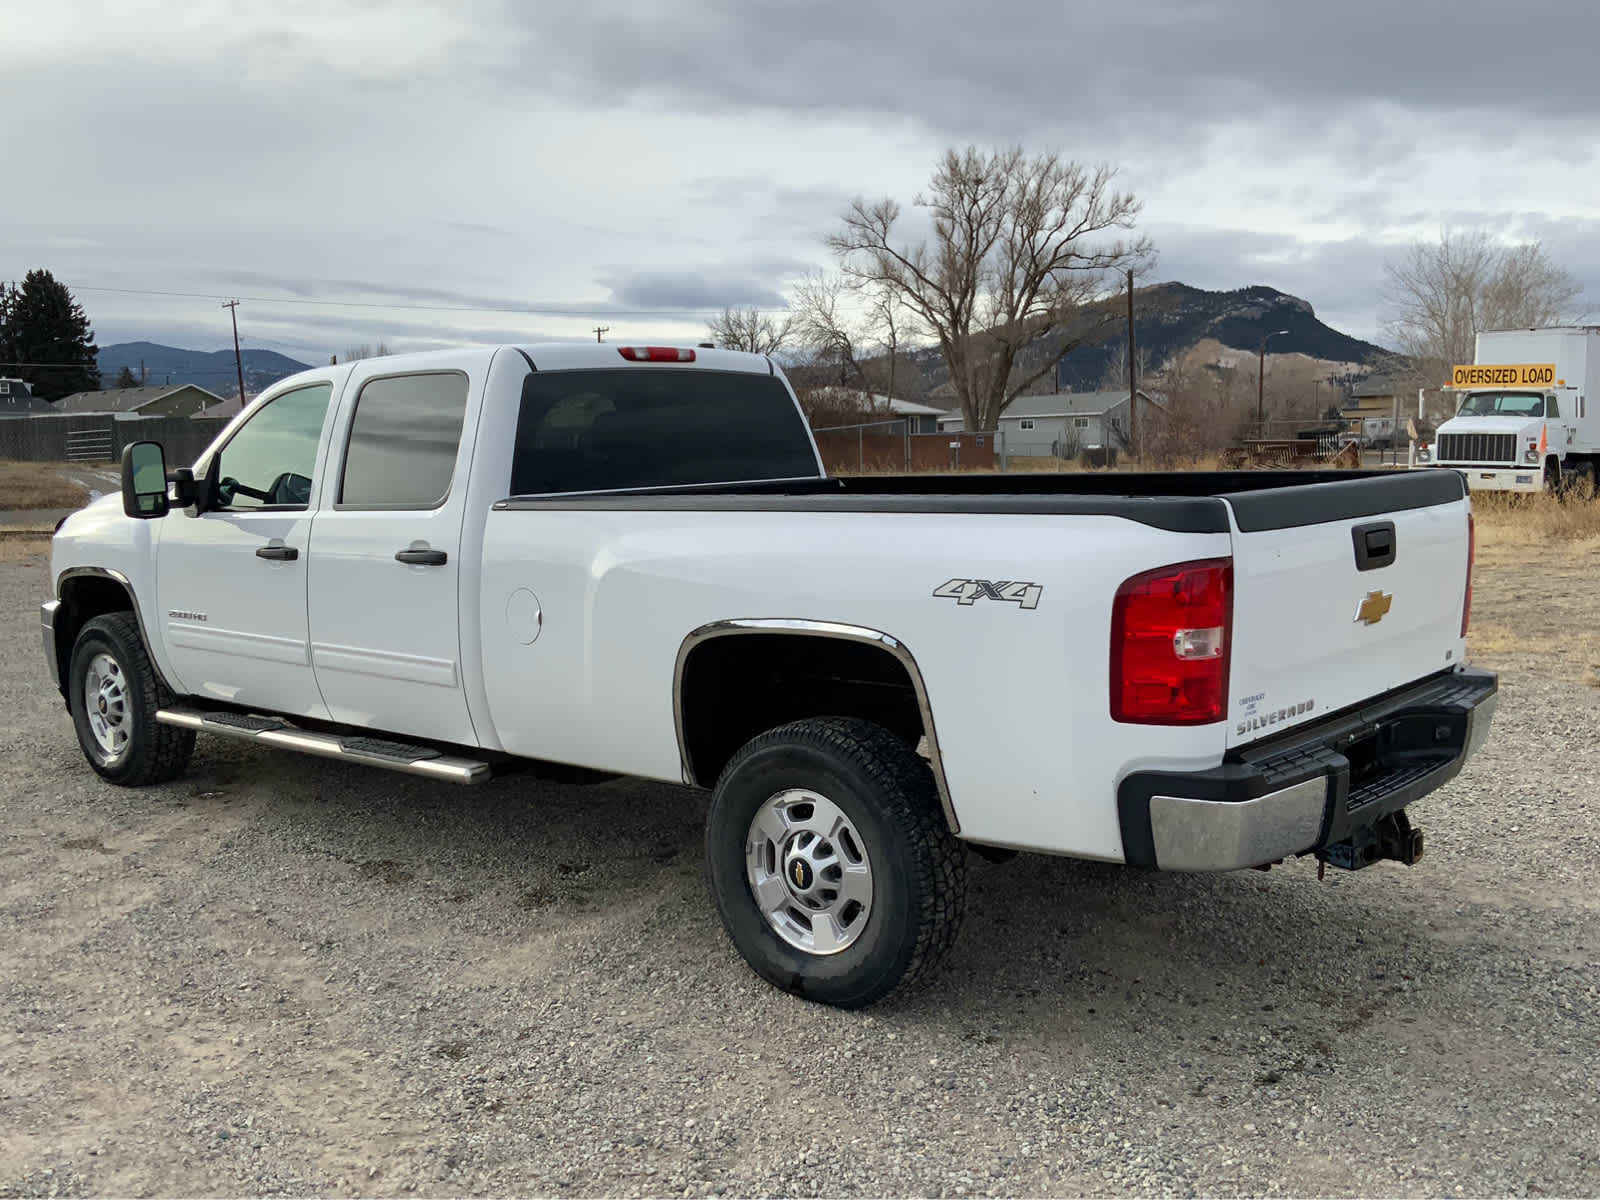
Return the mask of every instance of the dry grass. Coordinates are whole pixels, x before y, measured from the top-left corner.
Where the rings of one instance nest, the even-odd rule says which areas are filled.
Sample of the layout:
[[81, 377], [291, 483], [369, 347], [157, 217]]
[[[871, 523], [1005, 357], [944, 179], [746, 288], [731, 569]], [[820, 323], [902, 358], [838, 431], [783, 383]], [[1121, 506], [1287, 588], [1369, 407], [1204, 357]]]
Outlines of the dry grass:
[[1468, 650], [1474, 657], [1481, 656], [1498, 657], [1523, 653], [1535, 648], [1529, 644], [1529, 639], [1519, 634], [1509, 626], [1501, 623], [1474, 622], [1468, 631]]
[[1600, 540], [1600, 500], [1562, 500], [1548, 494], [1504, 495], [1477, 493], [1472, 497], [1479, 547], [1492, 551], [1563, 543], [1573, 546]]
[[85, 488], [64, 478], [62, 472], [71, 469], [66, 463], [19, 462], [0, 460], [0, 511], [43, 509], [77, 509], [88, 502], [88, 493]]
[[19, 536], [12, 531], [0, 531], [6, 536], [0, 536], [0, 563], [28, 563], [44, 559], [50, 552], [50, 531], [34, 532], [30, 531]]

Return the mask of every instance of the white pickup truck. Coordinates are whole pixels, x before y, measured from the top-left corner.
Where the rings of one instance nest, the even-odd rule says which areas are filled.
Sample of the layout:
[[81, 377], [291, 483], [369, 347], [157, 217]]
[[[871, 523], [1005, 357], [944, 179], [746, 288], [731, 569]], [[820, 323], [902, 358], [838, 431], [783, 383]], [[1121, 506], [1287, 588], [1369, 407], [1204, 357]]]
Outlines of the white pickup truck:
[[182, 772], [198, 731], [471, 785], [505, 765], [552, 764], [712, 789], [707, 831], [709, 889], [734, 945], [774, 985], [841, 1007], [864, 1006], [931, 968], [953, 942], [964, 909], [966, 852], [1041, 851], [1171, 871], [1248, 869], [1303, 855], [1348, 868], [1422, 853], [1403, 808], [1451, 779], [1489, 731], [1497, 679], [1464, 663], [1472, 552], [1469, 500], [1458, 472], [1011, 475], [827, 478], [789, 382], [766, 357], [714, 349], [557, 344], [395, 356], [312, 370], [282, 381], [249, 405], [191, 468], [169, 471], [159, 445], [136, 443], [123, 453], [123, 490], [68, 517], [55, 534], [42, 646], [92, 769], [120, 785], [160, 783]]

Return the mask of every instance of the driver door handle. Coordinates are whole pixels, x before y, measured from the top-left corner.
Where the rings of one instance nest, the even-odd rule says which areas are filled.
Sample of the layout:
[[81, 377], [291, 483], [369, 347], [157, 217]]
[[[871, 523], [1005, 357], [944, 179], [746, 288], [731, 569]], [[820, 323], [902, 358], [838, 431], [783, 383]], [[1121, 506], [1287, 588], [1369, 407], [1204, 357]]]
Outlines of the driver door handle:
[[260, 558], [275, 561], [292, 561], [297, 559], [299, 553], [298, 548], [277, 544], [259, 547], [255, 552], [256, 556]]
[[396, 552], [395, 557], [396, 561], [412, 565], [437, 566], [446, 564], [448, 560], [448, 554], [442, 550], [415, 548], [408, 548]]

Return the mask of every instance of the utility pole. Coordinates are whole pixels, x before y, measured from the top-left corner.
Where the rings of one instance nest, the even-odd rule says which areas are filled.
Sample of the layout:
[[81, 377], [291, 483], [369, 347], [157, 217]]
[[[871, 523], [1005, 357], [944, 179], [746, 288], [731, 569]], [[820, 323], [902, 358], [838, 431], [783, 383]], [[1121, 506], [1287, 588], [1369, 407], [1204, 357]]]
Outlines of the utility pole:
[[140, 382], [141, 386], [145, 385], [148, 378], [144, 359], [141, 359]]
[[597, 336], [597, 343], [602, 343], [604, 333], [609, 331], [610, 327], [608, 326], [598, 326], [593, 329]]
[[242, 358], [240, 352], [238, 339], [236, 311], [239, 301], [231, 300], [220, 305], [229, 309], [232, 321], [237, 373], [241, 408], [245, 403], [245, 388], [242, 370]]
[[1134, 317], [1133, 282], [1133, 270], [1127, 270], [1128, 293], [1128, 360], [1130, 399], [1129, 429], [1130, 447], [1134, 452], [1135, 459], [1142, 464], [1138, 434], [1137, 389]]

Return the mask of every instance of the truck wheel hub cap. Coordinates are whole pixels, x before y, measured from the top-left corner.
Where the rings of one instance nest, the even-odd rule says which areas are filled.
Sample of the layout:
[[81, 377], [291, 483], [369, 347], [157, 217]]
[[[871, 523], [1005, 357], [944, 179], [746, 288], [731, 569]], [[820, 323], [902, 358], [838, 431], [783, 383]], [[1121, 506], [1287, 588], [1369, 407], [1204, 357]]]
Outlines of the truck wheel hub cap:
[[818, 955], [838, 953], [852, 945], [866, 928], [873, 901], [872, 871], [863, 840], [845, 813], [826, 796], [798, 788], [773, 796], [758, 809], [750, 825], [746, 848], [747, 879], [753, 897], [770, 927], [791, 947]]
[[85, 709], [92, 736], [108, 762], [119, 758], [128, 748], [131, 723], [129, 719], [126, 679], [119, 663], [108, 654], [96, 654], [89, 664], [84, 677]]

